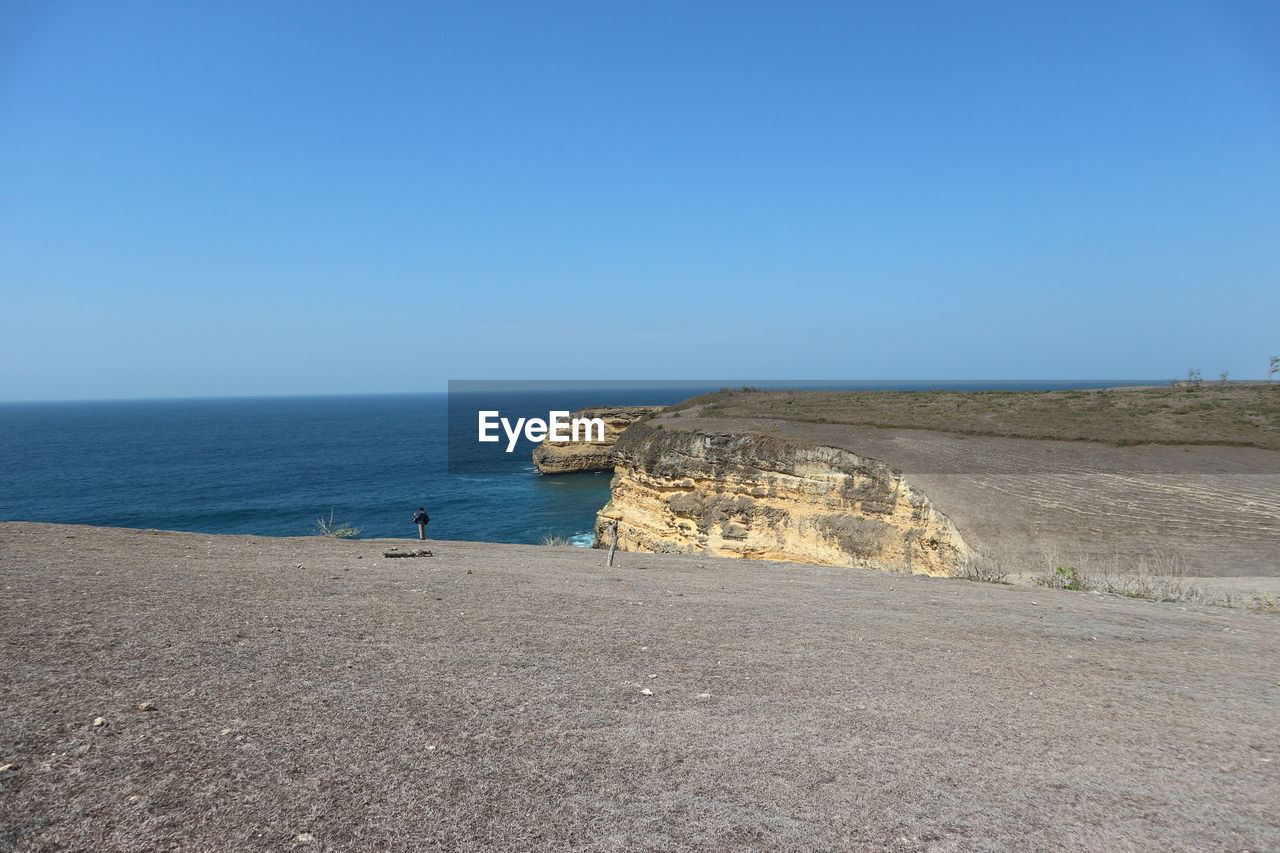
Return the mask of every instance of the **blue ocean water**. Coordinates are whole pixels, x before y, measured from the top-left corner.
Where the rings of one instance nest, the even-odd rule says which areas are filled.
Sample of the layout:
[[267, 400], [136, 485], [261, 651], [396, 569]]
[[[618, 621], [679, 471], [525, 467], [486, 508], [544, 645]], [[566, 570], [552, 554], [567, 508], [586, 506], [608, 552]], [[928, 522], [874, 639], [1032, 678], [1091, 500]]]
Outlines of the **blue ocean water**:
[[[577, 544], [588, 544], [596, 513], [609, 499], [609, 474], [538, 475], [527, 443], [502, 458], [502, 469], [478, 474], [448, 472], [447, 394], [403, 395], [114, 401], [0, 404], [0, 519], [282, 536], [308, 535], [318, 516], [361, 526], [361, 537], [417, 537], [410, 519], [419, 505], [431, 514], [430, 538], [536, 544], [545, 536], [577, 537]], [[670, 404], [713, 388], [625, 388], [521, 393], [508, 400], [502, 411], [538, 413], [601, 404]], [[823, 383], [823, 387], [858, 388], [1042, 389], [1148, 383], [1108, 381], [1071, 382]]]

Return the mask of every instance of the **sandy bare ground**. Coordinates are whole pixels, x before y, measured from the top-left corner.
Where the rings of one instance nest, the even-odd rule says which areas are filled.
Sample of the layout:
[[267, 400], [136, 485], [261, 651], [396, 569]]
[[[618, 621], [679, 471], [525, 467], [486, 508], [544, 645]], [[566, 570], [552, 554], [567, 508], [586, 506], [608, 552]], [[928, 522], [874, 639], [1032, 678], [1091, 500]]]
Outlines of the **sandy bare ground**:
[[0, 568], [4, 593], [0, 742], [0, 773], [0, 846], [26, 850], [900, 850], [1280, 850], [1280, 617], [1237, 610], [789, 564], [628, 553], [610, 570], [597, 550], [435, 542], [430, 559], [383, 559], [388, 542], [218, 536], [13, 523], [0, 524]]

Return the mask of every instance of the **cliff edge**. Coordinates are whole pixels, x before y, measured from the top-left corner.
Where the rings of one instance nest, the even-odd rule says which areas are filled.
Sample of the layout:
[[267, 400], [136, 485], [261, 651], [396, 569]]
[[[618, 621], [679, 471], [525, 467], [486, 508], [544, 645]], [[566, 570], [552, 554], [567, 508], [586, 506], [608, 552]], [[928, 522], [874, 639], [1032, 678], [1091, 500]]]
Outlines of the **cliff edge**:
[[575, 442], [552, 442], [545, 440], [534, 449], [532, 458], [541, 474], [555, 474], [614, 470], [613, 451], [618, 437], [633, 424], [660, 411], [663, 407], [653, 406], [600, 406], [581, 409], [572, 414], [572, 418], [599, 418], [606, 424], [603, 440], [594, 441], [582, 440]]
[[1062, 565], [1099, 573], [1143, 572], [1177, 576], [1280, 577], [1280, 412], [1280, 388], [1246, 387], [1176, 389], [1140, 388], [1055, 392], [791, 392], [726, 391], [686, 401], [630, 428], [617, 442], [611, 501], [597, 516], [596, 545], [608, 545], [606, 523], [617, 519], [622, 550], [664, 553], [688, 552], [944, 574], [977, 561], [1013, 573], [1050, 574]]
[[632, 427], [615, 447], [611, 502], [597, 516], [597, 543], [607, 542], [606, 524], [618, 520], [619, 546], [624, 550], [664, 553], [705, 552], [716, 555], [886, 569], [905, 567], [932, 575], [951, 575], [972, 553], [952, 522], [934, 507], [929, 498], [886, 464], [840, 448], [755, 432], [707, 432], [666, 428], [645, 423]]

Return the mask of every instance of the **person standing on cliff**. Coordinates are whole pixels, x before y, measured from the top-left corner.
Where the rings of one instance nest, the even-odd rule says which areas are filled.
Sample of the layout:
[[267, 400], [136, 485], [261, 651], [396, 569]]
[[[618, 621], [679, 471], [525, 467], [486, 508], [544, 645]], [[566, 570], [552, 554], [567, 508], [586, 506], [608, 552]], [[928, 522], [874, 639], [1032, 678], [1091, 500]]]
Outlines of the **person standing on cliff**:
[[419, 536], [420, 540], [425, 540], [425, 531], [426, 527], [429, 522], [429, 517], [424, 508], [420, 507], [417, 512], [413, 517], [412, 522], [418, 525], [419, 531]]

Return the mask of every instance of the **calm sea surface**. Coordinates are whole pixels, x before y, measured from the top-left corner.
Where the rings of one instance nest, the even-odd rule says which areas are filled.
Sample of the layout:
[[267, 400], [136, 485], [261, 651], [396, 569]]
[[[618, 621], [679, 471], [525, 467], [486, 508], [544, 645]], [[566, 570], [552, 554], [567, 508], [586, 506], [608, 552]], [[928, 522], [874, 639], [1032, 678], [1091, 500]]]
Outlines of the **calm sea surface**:
[[[447, 394], [80, 402], [0, 404], [0, 519], [283, 536], [308, 535], [319, 516], [362, 526], [362, 537], [417, 537], [409, 520], [419, 505], [431, 514], [431, 538], [520, 543], [538, 543], [545, 535], [576, 537], [579, 544], [588, 544], [595, 514], [608, 500], [609, 474], [583, 474], [543, 477], [533, 467], [527, 442], [504, 458], [505, 470], [482, 474], [450, 474], [447, 465]], [[711, 388], [552, 391], [516, 395], [501, 411], [528, 414], [602, 404], [671, 404]], [[1078, 388], [1147, 383], [1108, 381], [1060, 382], [830, 383], [823, 387], [855, 388], [970, 389]]]

